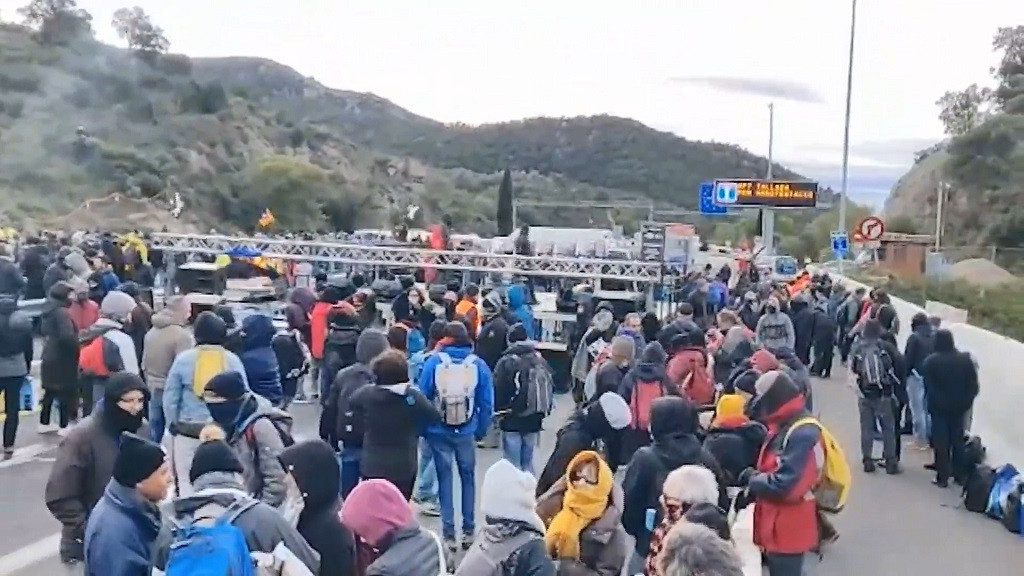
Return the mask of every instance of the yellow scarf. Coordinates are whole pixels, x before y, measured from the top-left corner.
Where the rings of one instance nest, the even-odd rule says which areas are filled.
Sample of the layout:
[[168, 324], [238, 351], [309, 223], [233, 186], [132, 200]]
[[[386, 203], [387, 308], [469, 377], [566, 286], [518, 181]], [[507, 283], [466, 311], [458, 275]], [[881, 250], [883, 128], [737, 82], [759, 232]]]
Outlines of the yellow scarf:
[[[566, 475], [566, 490], [563, 497], [562, 508], [551, 521], [545, 536], [546, 549], [553, 558], [563, 558], [580, 559], [580, 533], [589, 525], [602, 516], [608, 505], [608, 501], [613, 485], [613, 475], [609, 467], [595, 451], [585, 451], [576, 455], [568, 465]], [[597, 465], [597, 484], [579, 483], [572, 482], [573, 471], [592, 463]]]

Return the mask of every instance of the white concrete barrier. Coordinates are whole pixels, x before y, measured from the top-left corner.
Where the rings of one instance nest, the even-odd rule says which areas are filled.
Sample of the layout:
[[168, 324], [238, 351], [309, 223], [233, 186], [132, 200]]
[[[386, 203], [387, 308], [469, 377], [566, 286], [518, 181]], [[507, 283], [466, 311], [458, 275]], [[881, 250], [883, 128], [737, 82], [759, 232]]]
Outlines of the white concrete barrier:
[[[972, 353], [979, 366], [980, 393], [974, 405], [971, 432], [980, 436], [987, 447], [990, 463], [997, 465], [1009, 462], [1019, 467], [1024, 466], [1024, 343], [966, 323], [944, 321], [942, 327], [952, 332], [958, 349]], [[925, 311], [922, 307], [898, 298], [890, 297], [900, 319], [900, 332], [897, 337], [901, 350], [905, 349], [906, 341], [910, 334], [910, 320], [914, 314]], [[851, 279], [840, 277], [843, 284], [848, 287], [868, 286]]]

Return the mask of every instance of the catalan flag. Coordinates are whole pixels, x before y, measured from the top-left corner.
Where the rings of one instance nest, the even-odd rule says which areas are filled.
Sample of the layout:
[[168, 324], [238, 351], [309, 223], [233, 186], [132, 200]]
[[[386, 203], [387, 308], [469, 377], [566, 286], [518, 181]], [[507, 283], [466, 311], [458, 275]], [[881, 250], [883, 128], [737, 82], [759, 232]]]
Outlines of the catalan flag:
[[265, 209], [262, 214], [258, 221], [258, 225], [262, 228], [266, 228], [272, 225], [276, 220], [275, 216], [273, 214], [269, 209]]

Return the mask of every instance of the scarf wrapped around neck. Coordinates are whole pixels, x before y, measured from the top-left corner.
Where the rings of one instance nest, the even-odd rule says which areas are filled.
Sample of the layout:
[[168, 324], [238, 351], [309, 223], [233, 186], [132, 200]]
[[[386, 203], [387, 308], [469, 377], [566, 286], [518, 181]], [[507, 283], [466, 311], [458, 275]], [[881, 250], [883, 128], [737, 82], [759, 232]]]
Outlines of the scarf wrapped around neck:
[[645, 559], [644, 570], [643, 572], [644, 576], [662, 576], [657, 560], [661, 553], [664, 543], [665, 538], [670, 530], [681, 520], [686, 511], [686, 506], [679, 503], [665, 503], [663, 500], [663, 519], [654, 530], [650, 539], [649, 552]]
[[[545, 536], [546, 549], [552, 558], [580, 559], [580, 534], [589, 525], [604, 515], [613, 486], [613, 475], [609, 467], [595, 451], [582, 451], [574, 457], [567, 468], [566, 477], [566, 488], [561, 509], [552, 519]], [[597, 483], [573, 482], [574, 473], [578, 468], [594, 463], [597, 468]]]

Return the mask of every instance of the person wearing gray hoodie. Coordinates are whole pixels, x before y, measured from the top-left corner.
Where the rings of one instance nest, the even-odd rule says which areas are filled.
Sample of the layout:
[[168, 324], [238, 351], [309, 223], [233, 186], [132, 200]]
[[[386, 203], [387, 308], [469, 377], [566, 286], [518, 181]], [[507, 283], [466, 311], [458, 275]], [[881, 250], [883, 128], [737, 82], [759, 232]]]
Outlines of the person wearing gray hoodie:
[[780, 310], [780, 304], [777, 297], [772, 296], [767, 299], [764, 313], [758, 321], [755, 331], [757, 342], [762, 346], [770, 350], [788, 349], [793, 351], [796, 341], [796, 337], [793, 323], [789, 316]]
[[355, 350], [356, 363], [339, 371], [333, 381], [325, 402], [319, 426], [320, 437], [340, 452], [342, 472], [341, 487], [343, 498], [347, 495], [360, 480], [360, 463], [363, 446], [363, 417], [352, 409], [352, 398], [358, 390], [373, 383], [373, 374], [370, 367], [372, 360], [390, 348], [385, 332], [373, 329], [366, 329], [358, 337]]
[[363, 440], [363, 453], [360, 462], [360, 474], [363, 479], [385, 479], [395, 485], [407, 500], [411, 498], [416, 478], [418, 459], [418, 439], [420, 431], [431, 425], [441, 423], [441, 416], [436, 407], [417, 388], [409, 382], [407, 361], [404, 353], [397, 350], [389, 350], [376, 357], [371, 363], [374, 385], [362, 387], [353, 394], [350, 407], [358, 415], [362, 415], [364, 435]]
[[166, 306], [154, 315], [152, 319], [153, 327], [145, 334], [142, 358], [142, 370], [151, 393], [149, 408], [149, 418], [154, 442], [161, 443], [166, 427], [162, 403], [164, 385], [175, 357], [194, 346], [194, 339], [187, 327], [190, 312], [188, 303], [183, 296], [173, 296], [168, 299]]

